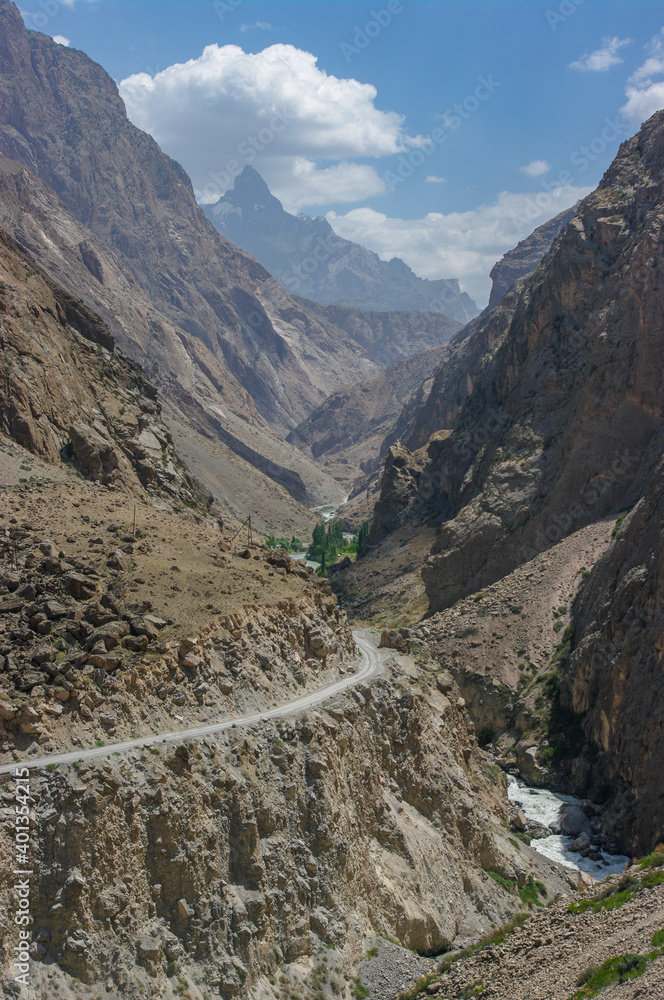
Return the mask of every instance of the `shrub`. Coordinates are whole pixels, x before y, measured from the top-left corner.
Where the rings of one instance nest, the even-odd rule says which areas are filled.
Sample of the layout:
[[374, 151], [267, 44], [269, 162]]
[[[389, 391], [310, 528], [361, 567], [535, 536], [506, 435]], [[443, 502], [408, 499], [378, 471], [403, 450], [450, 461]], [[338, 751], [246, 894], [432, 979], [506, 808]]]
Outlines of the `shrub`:
[[468, 638], [477, 634], [478, 630], [476, 627], [471, 626], [461, 630], [456, 631], [454, 634], [454, 639], [463, 639]]
[[664, 928], [652, 934], [651, 943], [656, 947], [664, 947]]
[[646, 888], [653, 888], [658, 885], [664, 883], [664, 871], [659, 871], [655, 872], [647, 872], [644, 876], [641, 881], [642, 886]]
[[664, 845], [658, 844], [652, 853], [641, 859], [639, 866], [642, 870], [649, 867], [655, 867], [664, 866]]
[[487, 874], [498, 884], [508, 891], [513, 892], [515, 888], [516, 884], [515, 880], [505, 876], [497, 871], [491, 870], [487, 870]]
[[622, 983], [640, 976], [645, 970], [648, 964], [645, 956], [629, 953], [607, 960], [597, 969], [592, 972], [579, 992], [575, 994], [572, 1000], [580, 1000], [587, 997], [594, 997], [604, 988], [614, 983]]
[[541, 905], [539, 898], [539, 894], [542, 887], [546, 895], [546, 889], [542, 883], [533, 879], [531, 874], [525, 884], [519, 888], [518, 893], [522, 901], [528, 905]]

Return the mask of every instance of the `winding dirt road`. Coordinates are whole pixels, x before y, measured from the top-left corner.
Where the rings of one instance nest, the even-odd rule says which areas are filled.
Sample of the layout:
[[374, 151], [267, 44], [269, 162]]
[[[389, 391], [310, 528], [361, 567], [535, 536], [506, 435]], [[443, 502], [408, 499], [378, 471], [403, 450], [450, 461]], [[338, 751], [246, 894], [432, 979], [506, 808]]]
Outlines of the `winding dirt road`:
[[217, 723], [145, 736], [122, 742], [112, 743], [86, 750], [80, 749], [71, 752], [28, 758], [0, 765], [0, 773], [10, 773], [18, 767], [41, 768], [46, 766], [88, 760], [159, 743], [196, 739], [221, 732], [234, 727], [239, 728], [270, 719], [281, 718], [308, 709], [373, 677], [381, 668], [386, 659], [392, 655], [392, 651], [378, 649], [369, 637], [368, 630], [356, 628], [353, 632], [355, 641], [361, 653], [360, 668], [357, 672], [276, 708], [246, 716], [229, 718]]

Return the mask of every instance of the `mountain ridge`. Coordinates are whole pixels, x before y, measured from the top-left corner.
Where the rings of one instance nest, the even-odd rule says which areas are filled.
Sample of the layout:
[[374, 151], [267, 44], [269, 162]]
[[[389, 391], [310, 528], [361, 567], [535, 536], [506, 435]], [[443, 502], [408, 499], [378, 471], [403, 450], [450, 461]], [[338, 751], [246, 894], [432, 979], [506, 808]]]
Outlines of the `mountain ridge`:
[[205, 214], [220, 232], [250, 252], [268, 268], [289, 292], [325, 305], [339, 305], [370, 310], [439, 312], [464, 324], [479, 312], [468, 294], [460, 292], [457, 279], [421, 279], [399, 258], [383, 261], [372, 251], [337, 235], [326, 218], [287, 214], [256, 169], [247, 165], [229, 190], [213, 205], [204, 207]]

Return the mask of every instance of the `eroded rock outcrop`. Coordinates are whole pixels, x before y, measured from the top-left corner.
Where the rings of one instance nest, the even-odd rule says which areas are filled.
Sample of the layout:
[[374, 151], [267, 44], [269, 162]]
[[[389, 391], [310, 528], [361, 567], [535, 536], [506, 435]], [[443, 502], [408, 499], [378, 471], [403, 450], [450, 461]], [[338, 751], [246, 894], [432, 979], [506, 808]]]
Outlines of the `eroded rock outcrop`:
[[[169, 976], [201, 976], [224, 996], [243, 995], [262, 978], [314, 955], [326, 944], [351, 959], [367, 933], [395, 936], [420, 953], [434, 954], [506, 918], [515, 904], [508, 892], [497, 891], [485, 871], [518, 864], [487, 809], [501, 810], [500, 786], [488, 772], [463, 709], [436, 688], [433, 675], [416, 684], [388, 678], [330, 702], [320, 711], [193, 744], [171, 744], [50, 774], [33, 782], [41, 883], [34, 918], [41, 929], [36, 956], [91, 984], [110, 978], [120, 993], [130, 984], [143, 986], [147, 996], [168, 995]], [[517, 862], [540, 875], [538, 858], [525, 848]], [[561, 885], [550, 866], [545, 875], [552, 888]]]
[[28, 254], [0, 228], [0, 348], [3, 376], [0, 382], [0, 428], [27, 450], [52, 462], [72, 461], [86, 477], [139, 494], [145, 489], [196, 505], [205, 505], [212, 499], [190, 474], [176, 455], [172, 437], [163, 422], [156, 390], [136, 364], [117, 353], [112, 335], [100, 318], [42, 274]]
[[575, 773], [589, 795], [609, 799], [605, 822], [608, 831], [631, 853], [645, 853], [664, 838], [664, 809], [661, 792], [661, 776], [664, 772], [662, 660], [664, 649], [664, 532], [664, 466], [661, 461], [647, 491], [632, 511], [618, 520], [612, 547], [587, 578], [573, 608], [574, 644], [562, 681], [562, 704], [581, 717], [588, 744], [585, 753], [575, 764]]

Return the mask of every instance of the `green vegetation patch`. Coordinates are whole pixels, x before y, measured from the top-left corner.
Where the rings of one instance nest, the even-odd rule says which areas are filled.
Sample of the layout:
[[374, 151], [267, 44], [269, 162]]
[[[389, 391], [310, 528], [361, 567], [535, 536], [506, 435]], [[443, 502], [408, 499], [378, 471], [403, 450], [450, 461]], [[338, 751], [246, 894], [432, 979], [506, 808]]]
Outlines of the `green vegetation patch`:
[[477, 634], [478, 630], [476, 627], [471, 626], [464, 629], [459, 630], [454, 633], [454, 639], [463, 639], [468, 638]]
[[514, 892], [516, 885], [516, 881], [494, 870], [487, 870], [487, 874], [499, 885], [508, 891]]
[[523, 903], [530, 905], [536, 905], [541, 906], [540, 896], [546, 899], [547, 893], [547, 889], [544, 883], [539, 880], [533, 879], [532, 875], [529, 875], [526, 883], [517, 891]]
[[298, 552], [303, 551], [304, 547], [300, 539], [296, 536], [292, 536], [290, 540], [286, 537], [276, 537], [272, 534], [266, 538], [265, 543], [267, 547], [277, 549], [282, 548], [289, 552]]
[[664, 948], [664, 927], [658, 931], [654, 933], [651, 939], [651, 942], [655, 947]]
[[610, 911], [623, 905], [631, 899], [635, 898], [636, 893], [628, 890], [624, 890], [601, 899], [583, 899], [579, 901], [572, 902], [568, 908], [568, 912], [575, 914], [582, 913], [590, 909], [597, 913], [603, 910]]
[[643, 870], [647, 868], [664, 866], [664, 845], [658, 845], [653, 852], [642, 859], [639, 864], [639, 868]]
[[641, 885], [646, 888], [653, 888], [656, 886], [664, 883], [664, 870], [660, 870], [655, 872], [647, 872], [641, 880]]
[[622, 983], [642, 975], [648, 964], [648, 958], [643, 955], [627, 953], [609, 959], [598, 967], [589, 967], [579, 978], [576, 983], [582, 987], [569, 1000], [584, 1000], [595, 996], [603, 989], [615, 983]]

